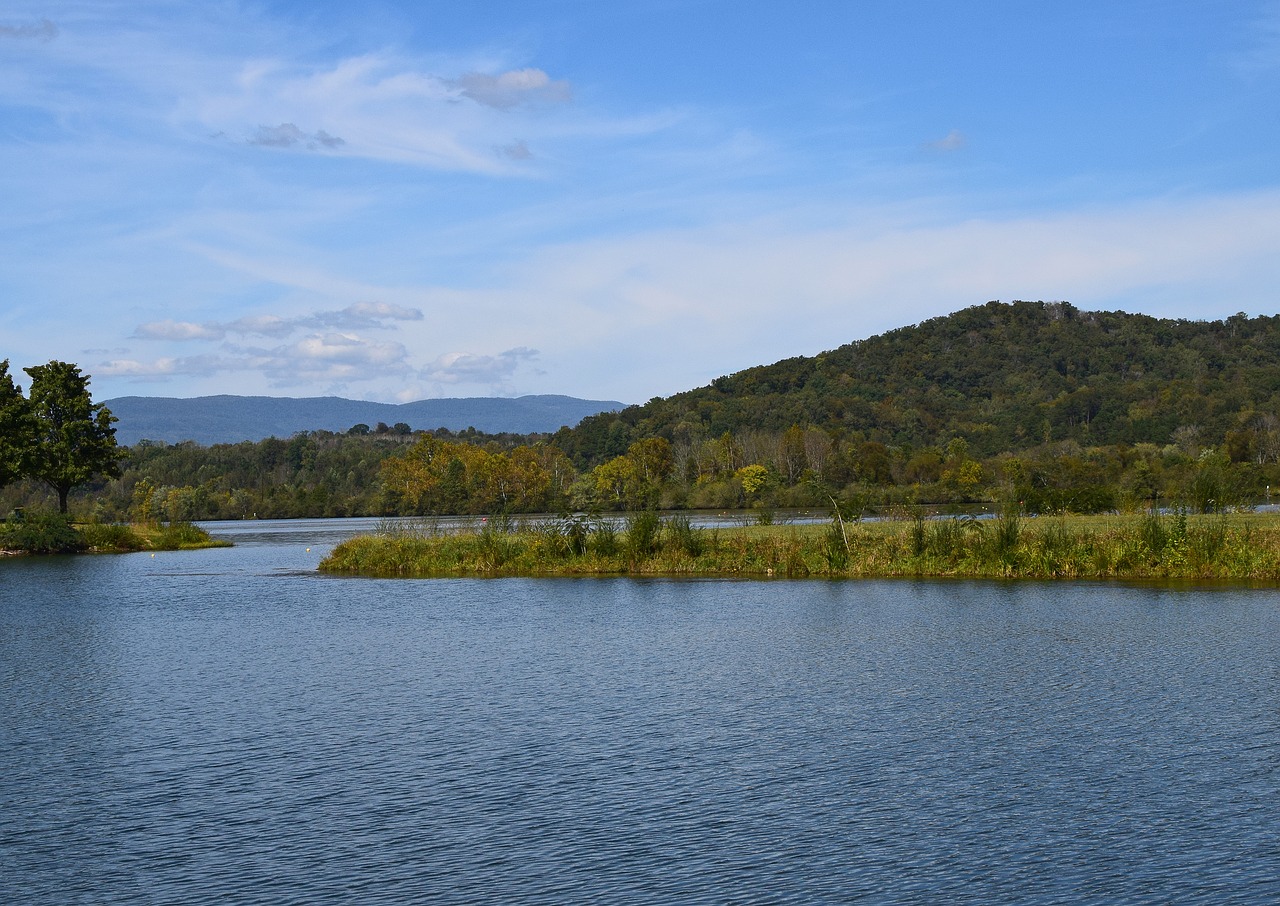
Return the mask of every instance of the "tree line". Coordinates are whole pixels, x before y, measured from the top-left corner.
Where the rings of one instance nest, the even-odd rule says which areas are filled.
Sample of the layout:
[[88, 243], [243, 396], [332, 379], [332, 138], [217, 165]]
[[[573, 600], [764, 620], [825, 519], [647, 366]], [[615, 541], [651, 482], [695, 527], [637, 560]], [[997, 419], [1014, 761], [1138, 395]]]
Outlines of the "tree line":
[[[857, 433], [795, 425], [781, 431], [745, 429], [712, 437], [644, 438], [632, 442], [622, 454], [579, 468], [551, 436], [439, 431], [399, 434], [307, 432], [288, 438], [215, 445], [143, 443], [119, 450], [119, 474], [101, 473], [72, 495], [77, 514], [102, 521], [431, 515], [663, 509], [751, 509], [762, 517], [779, 508], [830, 508], [834, 502], [847, 514], [901, 511], [917, 507], [1017, 506], [1025, 512], [1095, 512], [1169, 505], [1206, 512], [1267, 500], [1272, 485], [1280, 490], [1280, 463], [1227, 445], [1206, 445], [1187, 432], [1164, 444], [1082, 445], [1070, 439], [984, 456], [961, 438], [924, 446], [886, 445]], [[38, 505], [54, 492], [28, 479], [0, 492], [0, 505]]]

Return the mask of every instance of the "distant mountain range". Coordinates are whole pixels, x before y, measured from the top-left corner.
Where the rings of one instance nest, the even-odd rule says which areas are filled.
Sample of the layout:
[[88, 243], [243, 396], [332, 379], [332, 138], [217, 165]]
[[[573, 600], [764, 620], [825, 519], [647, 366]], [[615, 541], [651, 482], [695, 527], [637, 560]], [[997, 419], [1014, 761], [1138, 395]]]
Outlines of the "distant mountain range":
[[296, 398], [221, 395], [186, 399], [155, 397], [122, 397], [102, 401], [119, 420], [115, 430], [118, 443], [131, 446], [144, 439], [172, 443], [190, 440], [203, 445], [260, 440], [270, 436], [287, 438], [301, 431], [325, 430], [343, 433], [355, 425], [407, 424], [414, 430], [445, 428], [457, 431], [471, 427], [486, 433], [517, 433], [554, 432], [564, 426], [574, 426], [587, 416], [624, 408], [621, 402], [579, 399], [560, 395], [532, 395], [515, 398], [446, 398], [394, 404], [360, 401], [334, 397]]

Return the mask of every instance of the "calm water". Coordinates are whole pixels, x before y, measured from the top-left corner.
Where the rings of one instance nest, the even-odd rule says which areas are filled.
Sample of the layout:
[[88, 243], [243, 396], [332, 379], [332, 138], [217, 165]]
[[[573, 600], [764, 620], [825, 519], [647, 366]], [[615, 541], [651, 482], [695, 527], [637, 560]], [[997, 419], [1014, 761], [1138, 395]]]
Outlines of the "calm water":
[[226, 551], [0, 561], [0, 889], [6, 902], [471, 902], [1268, 903], [1280, 900], [1280, 593], [1269, 590], [1178, 590], [1082, 584], [892, 582], [380, 581], [322, 578], [310, 570], [347, 525], [224, 525], [240, 546]]

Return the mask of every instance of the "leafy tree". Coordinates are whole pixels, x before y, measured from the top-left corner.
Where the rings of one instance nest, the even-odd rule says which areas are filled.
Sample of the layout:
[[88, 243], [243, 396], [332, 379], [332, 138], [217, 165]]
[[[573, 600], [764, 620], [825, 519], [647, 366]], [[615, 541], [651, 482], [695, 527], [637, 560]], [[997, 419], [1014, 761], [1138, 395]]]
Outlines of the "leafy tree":
[[15, 385], [8, 371], [9, 361], [0, 359], [0, 487], [6, 486], [24, 475], [24, 467], [29, 459], [35, 436], [35, 424], [28, 401], [23, 397], [20, 386]]
[[101, 404], [93, 404], [88, 388], [89, 376], [81, 374], [76, 365], [52, 360], [49, 364], [24, 369], [31, 378], [30, 405], [36, 425], [35, 443], [27, 472], [29, 476], [45, 483], [58, 493], [60, 513], [67, 513], [67, 496], [71, 489], [87, 482], [100, 473], [114, 478], [120, 475], [119, 454], [112, 425], [117, 419]]
[[748, 501], [753, 501], [764, 490], [770, 479], [770, 475], [767, 467], [757, 464], [752, 464], [743, 467], [735, 472], [735, 477], [741, 482], [744, 494]]
[[633, 459], [625, 455], [615, 457], [595, 468], [591, 474], [598, 497], [618, 506], [632, 504], [639, 494], [641, 479]]

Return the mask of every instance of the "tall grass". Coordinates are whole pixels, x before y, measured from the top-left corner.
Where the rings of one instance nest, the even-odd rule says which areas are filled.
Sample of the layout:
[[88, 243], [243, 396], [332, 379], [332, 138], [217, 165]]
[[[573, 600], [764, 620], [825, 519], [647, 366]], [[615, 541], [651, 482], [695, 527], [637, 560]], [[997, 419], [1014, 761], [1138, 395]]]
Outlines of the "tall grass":
[[620, 529], [610, 521], [571, 517], [524, 526], [492, 525], [468, 534], [402, 534], [357, 537], [338, 545], [319, 567], [333, 573], [391, 576], [504, 575], [691, 575], [805, 577], [874, 577], [913, 576], [1065, 578], [1151, 578], [1280, 580], [1280, 518], [1250, 515], [1098, 517], [1062, 517], [1032, 521], [1010, 512], [990, 521], [961, 519], [876, 523], [698, 529], [681, 516], [663, 520], [651, 512], [627, 517]]
[[92, 522], [78, 525], [73, 523], [68, 516], [51, 512], [34, 512], [11, 518], [0, 524], [0, 550], [32, 554], [78, 553], [86, 551], [96, 553], [125, 553], [145, 550], [166, 551], [225, 546], [230, 546], [230, 542], [215, 540], [204, 530], [189, 522], [174, 522], [165, 524], [131, 525]]

